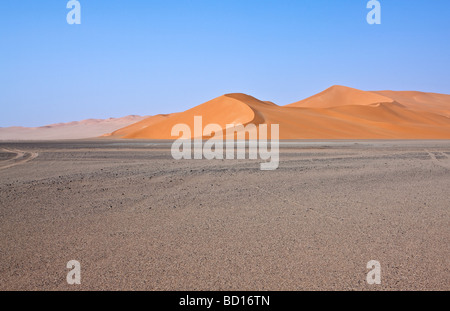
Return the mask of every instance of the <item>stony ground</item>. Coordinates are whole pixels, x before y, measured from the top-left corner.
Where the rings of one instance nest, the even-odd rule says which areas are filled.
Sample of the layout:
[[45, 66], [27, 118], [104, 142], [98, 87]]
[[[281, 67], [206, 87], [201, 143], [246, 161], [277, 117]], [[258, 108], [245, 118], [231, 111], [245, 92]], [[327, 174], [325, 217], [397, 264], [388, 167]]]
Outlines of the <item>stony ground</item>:
[[[260, 160], [172, 160], [169, 143], [131, 141], [79, 141], [44, 143], [0, 143], [0, 290], [126, 290], [450, 290], [450, 141], [380, 141], [290, 142], [282, 145], [279, 168], [275, 171], [259, 171]], [[382, 284], [369, 286], [366, 282], [367, 264], [372, 259], [381, 263]], [[73, 258], [81, 263], [81, 285], [68, 285], [66, 263]]]

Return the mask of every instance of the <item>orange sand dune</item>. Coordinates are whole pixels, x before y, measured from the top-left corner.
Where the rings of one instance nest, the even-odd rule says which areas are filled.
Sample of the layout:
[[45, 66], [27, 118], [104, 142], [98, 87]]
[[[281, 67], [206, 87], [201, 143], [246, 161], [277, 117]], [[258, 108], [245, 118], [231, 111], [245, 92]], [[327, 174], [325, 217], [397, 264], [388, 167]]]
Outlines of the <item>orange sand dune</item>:
[[374, 92], [368, 92], [341, 86], [333, 86], [323, 92], [298, 102], [285, 106], [278, 106], [268, 101], [261, 101], [246, 94], [229, 94], [221, 96], [184, 112], [168, 115], [151, 117], [132, 125], [114, 132], [109, 135], [118, 138], [163, 139], [174, 139], [179, 137], [171, 137], [171, 129], [176, 124], [183, 123], [191, 126], [193, 138], [193, 127], [194, 116], [203, 116], [203, 128], [206, 124], [217, 123], [224, 130], [227, 124], [280, 124], [280, 139], [450, 139], [450, 119], [447, 113], [450, 109], [450, 95], [413, 92], [394, 92], [390, 91]]
[[223, 129], [228, 124], [232, 124], [237, 123], [246, 124], [254, 121], [254, 113], [248, 104], [253, 101], [259, 101], [249, 96], [244, 95], [247, 99], [243, 101], [228, 95], [224, 95], [181, 113], [172, 114], [165, 117], [158, 116], [154, 117], [150, 117], [140, 122], [136, 125], [129, 126], [112, 133], [111, 136], [114, 137], [128, 138], [173, 139], [171, 132], [173, 126], [180, 123], [187, 124], [193, 131], [194, 127], [194, 116], [202, 116], [204, 125], [212, 123], [219, 124]]
[[442, 94], [418, 92], [414, 91], [364, 91], [348, 87], [335, 85], [322, 92], [303, 100], [302, 100], [286, 106], [291, 107], [303, 107], [326, 108], [347, 105], [369, 105], [377, 103], [391, 103], [396, 102], [411, 110], [424, 111], [450, 116], [450, 95]]

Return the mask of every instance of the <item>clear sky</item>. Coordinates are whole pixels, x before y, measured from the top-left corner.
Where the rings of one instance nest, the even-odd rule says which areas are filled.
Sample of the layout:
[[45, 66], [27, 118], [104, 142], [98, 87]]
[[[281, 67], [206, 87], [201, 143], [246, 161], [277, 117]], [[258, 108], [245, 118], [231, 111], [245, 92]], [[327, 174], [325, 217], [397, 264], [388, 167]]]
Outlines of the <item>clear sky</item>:
[[81, 25], [69, 25], [66, 21], [66, 0], [1, 0], [0, 8], [0, 126], [34, 126], [92, 118], [120, 117], [131, 114], [149, 115], [182, 111], [226, 93], [240, 92], [283, 105], [302, 99], [337, 84], [368, 90], [415, 90], [450, 94], [450, 0], [379, 0], [382, 7], [381, 25], [369, 25], [366, 21], [368, 0], [93, 0], [81, 0]]

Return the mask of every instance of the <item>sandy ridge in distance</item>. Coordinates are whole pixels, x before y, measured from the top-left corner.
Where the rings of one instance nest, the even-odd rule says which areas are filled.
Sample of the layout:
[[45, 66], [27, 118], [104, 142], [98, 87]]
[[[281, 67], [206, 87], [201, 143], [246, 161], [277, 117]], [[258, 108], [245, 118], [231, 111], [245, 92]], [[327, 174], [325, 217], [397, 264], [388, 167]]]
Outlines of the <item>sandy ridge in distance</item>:
[[77, 121], [66, 123], [61, 123], [38, 127], [12, 127], [0, 128], [0, 141], [11, 140], [45, 140], [68, 139], [77, 139], [97, 137], [109, 131], [113, 131], [120, 128], [139, 121], [147, 117], [132, 115], [120, 118], [98, 119], [89, 119], [81, 121]]

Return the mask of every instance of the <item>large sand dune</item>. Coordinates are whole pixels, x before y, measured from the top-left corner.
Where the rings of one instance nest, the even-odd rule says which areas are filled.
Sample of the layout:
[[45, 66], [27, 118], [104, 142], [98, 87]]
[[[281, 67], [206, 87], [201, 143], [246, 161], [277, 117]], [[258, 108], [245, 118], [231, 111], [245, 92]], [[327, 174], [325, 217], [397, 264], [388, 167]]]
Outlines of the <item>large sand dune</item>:
[[[150, 117], [137, 123], [107, 135], [116, 138], [151, 139], [174, 139], [171, 134], [171, 130], [174, 125], [182, 123], [189, 125], [193, 129], [194, 116], [203, 116], [203, 126], [212, 123], [219, 124], [224, 131], [227, 124], [280, 124], [280, 139], [450, 139], [450, 95], [415, 92], [399, 92], [387, 91], [369, 92], [341, 86], [334, 86], [318, 94], [298, 102], [284, 106], [278, 106], [272, 102], [262, 101], [245, 94], [226, 94], [184, 112]], [[191, 137], [195, 136], [192, 130]]]

